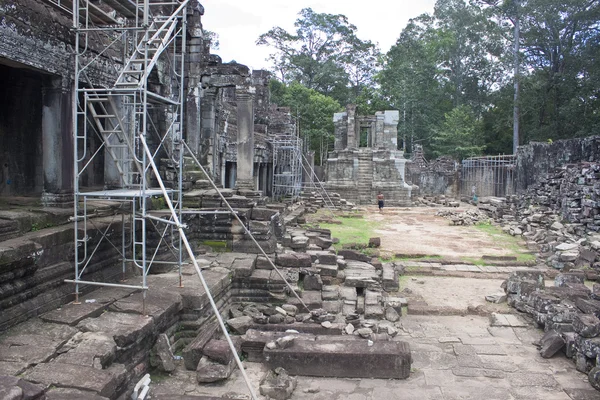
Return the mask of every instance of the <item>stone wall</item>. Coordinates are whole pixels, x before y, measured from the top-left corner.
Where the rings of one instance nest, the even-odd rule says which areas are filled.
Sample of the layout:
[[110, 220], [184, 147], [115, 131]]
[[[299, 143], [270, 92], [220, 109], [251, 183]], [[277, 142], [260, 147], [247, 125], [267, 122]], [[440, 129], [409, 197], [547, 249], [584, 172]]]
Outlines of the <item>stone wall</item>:
[[[20, 322], [61, 306], [74, 299], [74, 285], [62, 282], [66, 279], [74, 279], [74, 268], [72, 264], [74, 254], [73, 225], [64, 225], [31, 232], [20, 237], [2, 242], [0, 249], [0, 332]], [[109, 242], [104, 241], [98, 248], [93, 262], [88, 265], [82, 279], [87, 280], [116, 281], [121, 275], [121, 266], [119, 262], [119, 254]], [[108, 220], [98, 220], [94, 222], [95, 228], [89, 230], [88, 252], [94, 249], [104, 230], [108, 227]], [[121, 223], [115, 223], [106, 233], [114, 243], [121, 243]], [[84, 293], [92, 288], [86, 287]]]
[[600, 136], [593, 136], [591, 137], [562, 140], [552, 143], [544, 143], [534, 142], [518, 148], [516, 165], [517, 171], [517, 190], [522, 191], [542, 179], [546, 174], [550, 173], [556, 168], [569, 163], [600, 161]]

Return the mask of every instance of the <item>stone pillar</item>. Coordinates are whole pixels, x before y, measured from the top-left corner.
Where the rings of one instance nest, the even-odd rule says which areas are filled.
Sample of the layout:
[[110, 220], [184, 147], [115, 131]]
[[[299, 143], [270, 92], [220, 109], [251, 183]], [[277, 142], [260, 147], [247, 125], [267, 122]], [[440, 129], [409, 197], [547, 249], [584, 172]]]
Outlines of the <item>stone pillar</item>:
[[42, 131], [43, 177], [43, 191], [41, 199], [44, 206], [65, 207], [73, 206], [73, 169], [74, 157], [73, 153], [72, 108], [74, 85], [70, 80], [59, 77], [51, 80], [43, 90]]
[[250, 91], [236, 89], [237, 111], [237, 174], [236, 189], [255, 190], [253, 169], [254, 167], [254, 126], [253, 103], [253, 97]]
[[347, 143], [347, 112], [342, 112], [340, 113], [334, 113], [333, 119], [334, 127], [334, 150], [345, 150]]
[[357, 135], [356, 112], [356, 105], [347, 105], [347, 148], [350, 149], [359, 147], [359, 136], [357, 139]]
[[[218, 88], [211, 88], [203, 91], [203, 95], [201, 103], [201, 128], [199, 142], [196, 146], [200, 163], [207, 168], [208, 173], [213, 173], [213, 158], [216, 130], [216, 101], [218, 92]], [[191, 150], [195, 150], [193, 146]]]
[[393, 150], [397, 150], [398, 145], [397, 142], [397, 137], [398, 133], [397, 128], [399, 120], [399, 110], [385, 110], [384, 113], [383, 147], [387, 149]]

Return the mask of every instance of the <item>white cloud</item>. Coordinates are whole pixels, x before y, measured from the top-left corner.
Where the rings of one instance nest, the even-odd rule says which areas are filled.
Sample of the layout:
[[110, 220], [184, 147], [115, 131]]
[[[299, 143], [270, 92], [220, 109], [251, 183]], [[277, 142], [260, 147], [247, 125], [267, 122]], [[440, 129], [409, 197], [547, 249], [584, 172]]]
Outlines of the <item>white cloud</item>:
[[206, 11], [202, 19], [203, 27], [219, 34], [220, 48], [217, 52], [225, 63], [233, 59], [254, 69], [268, 68], [269, 64], [266, 60], [271, 50], [264, 46], [256, 46], [255, 43], [259, 35], [266, 32], [274, 26], [279, 26], [290, 31], [294, 29], [293, 24], [302, 8], [311, 7], [315, 12], [345, 15], [351, 23], [357, 26], [360, 39], [378, 42], [382, 51], [387, 51], [395, 42], [408, 20], [426, 12], [432, 12], [435, 0], [372, 0], [368, 2], [353, 0], [301, 0], [297, 1], [275, 0], [257, 0], [253, 1], [235, 0], [200, 0]]

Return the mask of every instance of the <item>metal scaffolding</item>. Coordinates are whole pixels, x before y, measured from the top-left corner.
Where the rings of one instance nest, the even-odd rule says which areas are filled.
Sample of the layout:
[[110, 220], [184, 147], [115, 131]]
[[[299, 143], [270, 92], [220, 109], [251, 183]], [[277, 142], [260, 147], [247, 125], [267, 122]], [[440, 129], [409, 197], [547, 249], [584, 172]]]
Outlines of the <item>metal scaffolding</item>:
[[303, 173], [302, 154], [302, 141], [298, 136], [292, 135], [277, 135], [269, 140], [272, 146], [273, 164], [272, 198], [277, 201], [284, 199], [291, 199], [293, 202], [299, 198], [302, 188], [302, 177]]
[[[72, 5], [73, 24], [75, 31], [75, 94], [73, 104], [74, 164], [75, 279], [68, 281], [75, 283], [76, 303], [79, 299], [80, 285], [114, 286], [142, 290], [144, 299], [148, 288], [147, 275], [154, 264], [169, 264], [179, 267], [181, 285], [182, 239], [178, 229], [181, 221], [183, 150], [181, 136], [184, 94], [184, 51], [186, 44], [186, 7], [189, 1], [109, 0], [103, 2], [115, 11], [108, 12], [89, 0], [73, 0]], [[89, 264], [98, 261], [98, 250], [101, 242], [108, 242], [121, 256], [123, 278], [129, 265], [140, 273], [127, 283], [83, 279]], [[93, 247], [89, 246], [91, 229], [95, 228], [91, 212], [94, 202], [111, 200], [120, 206], [121, 243], [113, 243], [107, 233], [115, 218], [102, 230], [100, 240]], [[100, 190], [84, 186], [85, 176], [97, 161], [104, 169], [105, 186]], [[169, 188], [164, 188], [160, 176], [151, 174], [158, 164], [174, 173]], [[178, 212], [174, 215], [164, 211], [165, 202]], [[152, 246], [148, 241], [150, 233], [154, 234]], [[98, 76], [100, 71], [107, 73], [103, 79]], [[156, 91], [157, 86], [163, 89], [160, 93]]]
[[496, 156], [474, 157], [462, 160], [460, 187], [461, 195], [470, 197], [474, 194], [480, 197], [487, 197], [491, 196], [500, 197], [504, 197], [515, 193], [515, 163], [516, 159], [514, 155], [500, 155]]

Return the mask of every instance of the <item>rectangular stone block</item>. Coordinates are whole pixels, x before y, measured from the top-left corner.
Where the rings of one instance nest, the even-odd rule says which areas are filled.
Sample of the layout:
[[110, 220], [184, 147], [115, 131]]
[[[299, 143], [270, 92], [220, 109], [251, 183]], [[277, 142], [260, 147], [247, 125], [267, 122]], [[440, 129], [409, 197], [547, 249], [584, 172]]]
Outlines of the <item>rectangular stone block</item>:
[[264, 349], [265, 361], [271, 370], [282, 366], [291, 375], [345, 378], [370, 378], [393, 379], [405, 379], [409, 377], [411, 362], [411, 355], [408, 343], [397, 341], [376, 341], [369, 347], [367, 341], [344, 341], [336, 342], [332, 341], [322, 342], [300, 340], [296, 339], [291, 347], [284, 349]]

